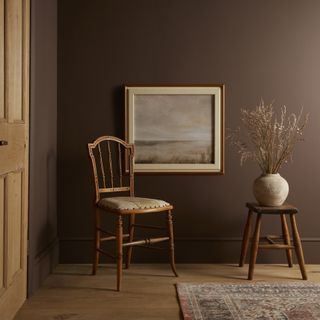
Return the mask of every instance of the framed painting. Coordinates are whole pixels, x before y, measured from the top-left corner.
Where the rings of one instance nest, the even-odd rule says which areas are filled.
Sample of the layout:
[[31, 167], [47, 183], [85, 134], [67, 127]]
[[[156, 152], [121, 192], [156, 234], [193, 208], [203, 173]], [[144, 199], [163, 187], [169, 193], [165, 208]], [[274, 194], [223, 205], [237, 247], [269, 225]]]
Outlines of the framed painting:
[[146, 85], [125, 85], [125, 94], [126, 134], [126, 140], [135, 145], [135, 161], [134, 166], [135, 172], [148, 173], [201, 173], [224, 174], [224, 85], [218, 85], [174, 85], [168, 86]]

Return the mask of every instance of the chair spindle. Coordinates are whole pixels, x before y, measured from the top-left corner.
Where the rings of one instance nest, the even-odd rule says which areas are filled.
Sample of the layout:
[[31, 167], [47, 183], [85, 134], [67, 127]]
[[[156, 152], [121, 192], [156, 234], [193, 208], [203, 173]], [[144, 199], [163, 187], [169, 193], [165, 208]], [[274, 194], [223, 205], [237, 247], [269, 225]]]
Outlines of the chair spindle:
[[114, 188], [114, 179], [113, 170], [112, 157], [110, 145], [110, 141], [107, 141], [108, 151], [109, 160], [110, 176], [111, 184], [111, 188]]
[[119, 165], [119, 177], [120, 187], [124, 186], [123, 185], [122, 180], [122, 166], [121, 151], [121, 146], [122, 145], [118, 144], [118, 149]]
[[103, 187], [106, 188], [106, 182], [105, 173], [103, 160], [100, 144], [99, 142], [98, 146], [99, 158], [102, 175], [103, 181]]

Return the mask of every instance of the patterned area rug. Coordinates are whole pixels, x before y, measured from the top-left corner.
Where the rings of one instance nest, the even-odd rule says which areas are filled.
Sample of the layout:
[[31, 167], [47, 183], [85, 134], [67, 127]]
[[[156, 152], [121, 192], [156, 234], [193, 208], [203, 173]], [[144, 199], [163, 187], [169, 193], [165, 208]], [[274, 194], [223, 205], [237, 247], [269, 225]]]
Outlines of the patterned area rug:
[[282, 320], [311, 320], [320, 319], [320, 284], [315, 284], [308, 282], [304, 282], [285, 284], [260, 282], [253, 284], [227, 284], [209, 283], [201, 284], [183, 283], [177, 284], [177, 290], [182, 313], [185, 320], [267, 320], [271, 319]]

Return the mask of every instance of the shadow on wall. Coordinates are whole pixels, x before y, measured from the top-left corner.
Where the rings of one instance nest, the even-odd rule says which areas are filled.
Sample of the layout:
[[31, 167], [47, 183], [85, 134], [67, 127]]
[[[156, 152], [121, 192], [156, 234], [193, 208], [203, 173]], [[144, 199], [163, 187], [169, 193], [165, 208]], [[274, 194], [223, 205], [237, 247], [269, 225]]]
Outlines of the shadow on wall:
[[47, 155], [46, 163], [47, 165], [46, 170], [47, 178], [46, 176], [47, 189], [46, 187], [47, 193], [47, 211], [46, 209], [47, 217], [47, 231], [46, 238], [47, 236], [47, 241], [51, 242], [55, 238], [57, 237], [57, 217], [56, 213], [57, 209], [57, 174], [56, 176], [57, 168], [57, 159], [55, 150], [50, 150]]
[[49, 269], [51, 273], [58, 262], [57, 256], [57, 252], [53, 252], [57, 249], [58, 244], [56, 207], [57, 199], [56, 167], [57, 163], [56, 154], [53, 150], [49, 150], [46, 159], [46, 169], [45, 167], [46, 176], [43, 181], [46, 183], [46, 194], [45, 209], [43, 213], [45, 216], [45, 222], [39, 231], [36, 242], [37, 246], [35, 260], [36, 267], [33, 274], [39, 279], [33, 279], [39, 283], [41, 283], [46, 277]]
[[[112, 91], [112, 104], [114, 107], [113, 121], [116, 125], [115, 126], [115, 132], [114, 134], [118, 137], [124, 140], [125, 138], [125, 126], [123, 125], [125, 122], [125, 115], [124, 102], [125, 104], [124, 96], [123, 91], [124, 93], [123, 86], [116, 86]], [[119, 119], [123, 119], [123, 121], [119, 121]], [[108, 133], [107, 133], [107, 135], [112, 135]]]

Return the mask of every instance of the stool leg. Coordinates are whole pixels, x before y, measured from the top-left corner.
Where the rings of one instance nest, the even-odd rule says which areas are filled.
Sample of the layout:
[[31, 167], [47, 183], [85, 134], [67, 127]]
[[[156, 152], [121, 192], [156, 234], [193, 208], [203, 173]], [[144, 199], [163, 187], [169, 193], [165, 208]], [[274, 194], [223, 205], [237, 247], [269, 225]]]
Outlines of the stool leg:
[[121, 287], [122, 275], [123, 251], [123, 224], [122, 217], [120, 214], [118, 217], [116, 235], [116, 240], [117, 260], [117, 291], [120, 291]]
[[[288, 227], [285, 214], [281, 214], [281, 219], [282, 231], [285, 245], [291, 245], [290, 237], [289, 234]], [[292, 254], [291, 249], [286, 249], [286, 253], [288, 262], [288, 266], [291, 267], [293, 266], [292, 258]]]
[[244, 230], [242, 244], [241, 253], [240, 258], [239, 267], [243, 267], [246, 257], [249, 242], [250, 230], [251, 228], [252, 212], [253, 211], [249, 210]]
[[295, 215], [296, 214], [291, 214], [290, 217], [292, 228], [294, 243], [296, 253], [302, 276], [303, 280], [307, 280], [307, 275], [305, 267], [304, 257], [302, 247], [300, 238], [296, 222]]
[[248, 278], [248, 280], [252, 280], [253, 278], [254, 269], [256, 261], [258, 250], [260, 233], [261, 223], [262, 214], [261, 216], [260, 212], [257, 216], [255, 229], [254, 234], [252, 241], [251, 252], [249, 267]]

